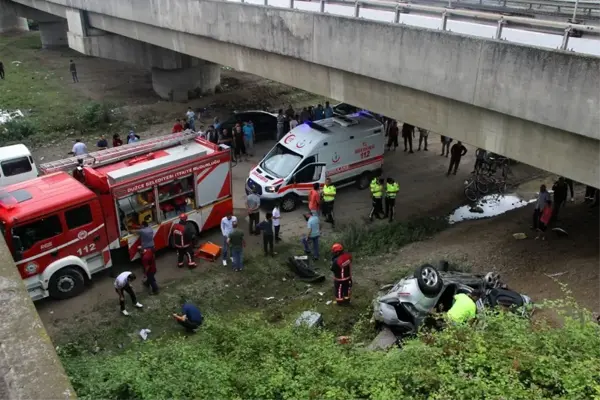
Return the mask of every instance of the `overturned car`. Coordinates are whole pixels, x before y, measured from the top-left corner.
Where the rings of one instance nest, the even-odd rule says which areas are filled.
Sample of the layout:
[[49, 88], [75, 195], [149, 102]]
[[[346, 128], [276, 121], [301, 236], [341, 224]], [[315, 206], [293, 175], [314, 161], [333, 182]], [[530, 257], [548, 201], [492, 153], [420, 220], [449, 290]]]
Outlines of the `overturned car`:
[[478, 311], [488, 308], [503, 307], [526, 316], [532, 302], [530, 298], [507, 288], [500, 280], [500, 276], [493, 272], [483, 275], [454, 271], [449, 271], [449, 266], [447, 262], [442, 261], [440, 270], [429, 264], [425, 264], [417, 268], [412, 275], [402, 279], [394, 285], [385, 293], [380, 293], [373, 303], [374, 309], [373, 319], [377, 322], [386, 325], [398, 334], [412, 334], [429, 321], [435, 313], [446, 312], [452, 307], [454, 296], [459, 293], [467, 294], [477, 290], [481, 292], [482, 296], [477, 302]]

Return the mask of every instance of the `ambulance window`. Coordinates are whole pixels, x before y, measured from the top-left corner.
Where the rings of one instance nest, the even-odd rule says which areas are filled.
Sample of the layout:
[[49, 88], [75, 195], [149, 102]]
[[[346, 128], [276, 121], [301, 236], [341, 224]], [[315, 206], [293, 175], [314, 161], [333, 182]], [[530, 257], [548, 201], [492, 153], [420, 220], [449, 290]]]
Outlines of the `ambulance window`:
[[277, 177], [282, 178], [286, 177], [295, 170], [297, 165], [301, 162], [302, 156], [292, 151], [279, 143], [277, 143], [275, 147], [271, 150], [260, 165], [266, 172]]
[[180, 214], [191, 210], [195, 208], [194, 179], [192, 174], [181, 178], [158, 186], [159, 208], [162, 220], [166, 220], [174, 218]]
[[121, 226], [129, 231], [140, 228], [143, 221], [147, 221], [151, 225], [157, 223], [155, 201], [154, 187], [153, 187], [117, 200], [117, 203], [119, 214], [121, 218]]
[[27, 224], [16, 227], [13, 230], [13, 236], [19, 237], [22, 249], [15, 249], [18, 250], [25, 251], [29, 249], [37, 243], [54, 237], [62, 233], [62, 228], [60, 220], [56, 214]]
[[90, 205], [86, 204], [77, 208], [69, 210], [65, 212], [65, 217], [68, 229], [74, 229], [90, 223], [93, 221]]
[[10, 160], [2, 161], [1, 165], [3, 174], [8, 177], [29, 172], [32, 170], [32, 166], [28, 158], [29, 157], [22, 157], [13, 159]]

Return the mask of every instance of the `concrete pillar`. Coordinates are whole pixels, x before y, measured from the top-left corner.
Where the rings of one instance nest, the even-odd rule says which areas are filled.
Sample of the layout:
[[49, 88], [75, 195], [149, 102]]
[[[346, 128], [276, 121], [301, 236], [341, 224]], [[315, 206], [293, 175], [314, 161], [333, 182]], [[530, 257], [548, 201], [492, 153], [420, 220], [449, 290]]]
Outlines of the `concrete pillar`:
[[17, 31], [28, 31], [29, 29], [28, 24], [26, 19], [18, 16], [14, 8], [11, 3], [5, 0], [0, 0], [0, 33], [6, 32]]
[[68, 42], [67, 33], [68, 29], [66, 20], [59, 20], [61, 21], [49, 22], [39, 22], [40, 38], [41, 38], [42, 48], [47, 49], [51, 48], [64, 47], [68, 46]]
[[191, 98], [195, 98], [202, 94], [213, 92], [220, 83], [220, 79], [221, 69], [219, 65], [198, 59], [194, 59], [196, 66], [186, 68], [170, 69], [152, 68], [152, 82], [154, 91], [162, 98], [166, 100], [184, 102]]

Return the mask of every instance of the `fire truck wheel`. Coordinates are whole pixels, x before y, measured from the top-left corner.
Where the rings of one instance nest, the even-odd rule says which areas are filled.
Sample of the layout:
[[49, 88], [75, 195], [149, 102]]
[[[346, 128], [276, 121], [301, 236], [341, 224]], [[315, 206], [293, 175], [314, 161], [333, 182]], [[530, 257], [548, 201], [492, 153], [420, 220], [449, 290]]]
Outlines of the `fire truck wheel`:
[[75, 267], [65, 267], [54, 273], [51, 278], [49, 284], [49, 292], [51, 297], [57, 299], [67, 299], [78, 295], [85, 289], [85, 280], [83, 274]]
[[290, 212], [294, 210], [297, 206], [299, 202], [299, 198], [296, 195], [292, 194], [287, 194], [283, 199], [281, 203], [281, 207], [282, 211], [286, 212]]

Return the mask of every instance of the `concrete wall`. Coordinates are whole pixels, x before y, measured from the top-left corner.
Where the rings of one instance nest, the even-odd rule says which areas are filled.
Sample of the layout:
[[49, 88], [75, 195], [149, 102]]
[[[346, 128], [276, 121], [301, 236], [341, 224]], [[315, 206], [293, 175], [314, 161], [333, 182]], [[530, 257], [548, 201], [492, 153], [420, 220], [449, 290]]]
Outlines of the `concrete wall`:
[[0, 238], [0, 307], [2, 314], [0, 321], [0, 399], [57, 399], [68, 400], [76, 397], [71, 385], [55, 352], [54, 347], [48, 336], [19, 274], [4, 239]]
[[112, 0], [93, 1], [77, 0], [15, 0], [22, 3], [45, 3], [76, 7], [95, 13], [205, 37], [291, 57], [441, 96], [594, 138], [600, 138], [600, 90], [600, 58], [471, 37], [444, 32], [367, 20], [242, 4], [204, 0]]
[[20, 17], [15, 8], [13, 3], [12, 3], [7, 0], [0, 0], [0, 33], [6, 32], [17, 31], [29, 31], [27, 20]]

